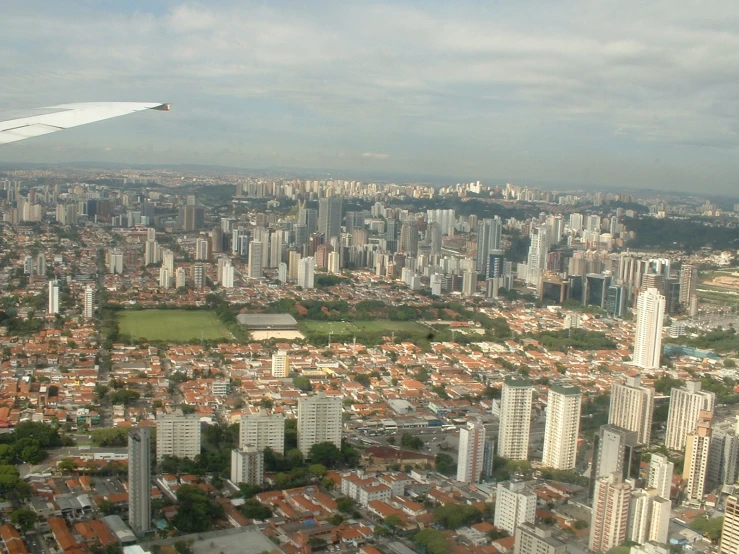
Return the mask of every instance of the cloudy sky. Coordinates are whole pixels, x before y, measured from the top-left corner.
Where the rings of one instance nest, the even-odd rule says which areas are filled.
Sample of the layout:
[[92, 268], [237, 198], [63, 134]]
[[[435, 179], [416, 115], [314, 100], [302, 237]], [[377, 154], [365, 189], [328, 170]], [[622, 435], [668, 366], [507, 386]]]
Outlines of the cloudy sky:
[[294, 2], [113, 0], [4, 0], [0, 31], [0, 109], [28, 108], [69, 102], [116, 100], [171, 102], [174, 111], [138, 114], [2, 147], [0, 161], [95, 161], [220, 164], [243, 167], [279, 166], [416, 173], [506, 181], [640, 187], [739, 194], [739, 2], [660, 1], [586, 2], [564, 0], [532, 1], [298, 1]]

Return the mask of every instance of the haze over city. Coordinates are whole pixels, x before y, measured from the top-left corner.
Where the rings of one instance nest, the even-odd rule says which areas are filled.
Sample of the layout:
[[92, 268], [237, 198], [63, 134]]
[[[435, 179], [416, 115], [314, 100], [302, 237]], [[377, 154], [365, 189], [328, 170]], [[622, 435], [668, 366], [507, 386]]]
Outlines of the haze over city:
[[692, 191], [732, 194], [737, 190], [737, 90], [738, 4], [729, 2], [712, 3], [710, 10], [696, 3], [478, 2], [307, 3], [211, 2], [96, 2], [5, 1], [0, 29], [0, 109], [18, 109], [77, 101], [132, 100], [172, 102], [174, 112], [141, 125], [143, 115], [70, 131], [66, 140], [51, 136], [9, 146], [0, 151], [1, 162], [50, 162], [195, 163], [260, 168], [273, 166], [419, 174], [508, 181]]

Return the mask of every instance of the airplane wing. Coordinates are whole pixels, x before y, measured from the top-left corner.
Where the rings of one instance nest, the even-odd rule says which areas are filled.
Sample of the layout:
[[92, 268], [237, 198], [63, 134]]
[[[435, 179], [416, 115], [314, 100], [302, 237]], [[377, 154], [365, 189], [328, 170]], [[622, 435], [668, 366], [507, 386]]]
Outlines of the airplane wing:
[[17, 112], [0, 112], [0, 145], [43, 135], [57, 131], [148, 109], [166, 111], [170, 109], [170, 104], [133, 102], [95, 102], [93, 103], [78, 103], [66, 104]]

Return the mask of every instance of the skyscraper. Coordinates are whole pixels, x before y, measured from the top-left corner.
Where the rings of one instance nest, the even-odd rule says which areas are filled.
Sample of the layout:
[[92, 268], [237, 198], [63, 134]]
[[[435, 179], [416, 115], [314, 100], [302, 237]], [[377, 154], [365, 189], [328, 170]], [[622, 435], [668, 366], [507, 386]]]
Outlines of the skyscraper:
[[698, 270], [697, 266], [690, 264], [683, 264], [680, 270], [680, 278], [679, 299], [680, 307], [693, 318], [697, 313], [697, 294]]
[[655, 288], [649, 288], [640, 292], [637, 302], [637, 316], [633, 362], [639, 367], [646, 369], [659, 369], [662, 352], [662, 330], [665, 307], [665, 297]]
[[542, 465], [546, 467], [562, 470], [570, 470], [575, 468], [576, 464], [582, 394], [579, 388], [573, 386], [553, 384], [550, 388], [548, 396]]
[[725, 500], [724, 521], [719, 546], [719, 554], [737, 554], [739, 551], [739, 496], [735, 495], [731, 495]]
[[685, 448], [687, 435], [695, 430], [702, 411], [713, 412], [715, 400], [715, 393], [707, 391], [701, 391], [701, 381], [688, 381], [683, 388], [672, 388], [666, 430], [665, 445], [668, 449], [681, 451]]
[[342, 430], [342, 399], [338, 397], [327, 397], [322, 391], [315, 395], [298, 398], [298, 447], [307, 459], [313, 445], [324, 442], [332, 442], [337, 448], [341, 448]]
[[497, 216], [493, 219], [483, 219], [478, 223], [477, 234], [477, 262], [476, 266], [479, 274], [484, 274], [487, 269], [488, 257], [491, 251], [501, 249], [502, 220]]
[[149, 427], [131, 428], [128, 435], [128, 484], [129, 506], [129, 524], [136, 534], [143, 534], [151, 530], [151, 452], [150, 448], [151, 432]]
[[410, 256], [415, 256], [418, 251], [418, 228], [415, 220], [411, 219], [407, 219], [403, 224], [401, 228], [400, 239], [400, 250]]
[[249, 246], [248, 263], [249, 268], [248, 271], [248, 277], [251, 279], [261, 279], [263, 275], [262, 270], [263, 246], [261, 241], [255, 240], [251, 241]]
[[240, 483], [244, 483], [255, 486], [262, 486], [264, 478], [264, 452], [252, 445], [247, 445], [239, 449], [233, 449], [231, 453], [231, 481], [236, 484]]
[[517, 526], [515, 531], [514, 554], [566, 554], [566, 544], [552, 537], [551, 530], [540, 527], [528, 522], [523, 522]]
[[288, 377], [289, 373], [289, 358], [286, 350], [278, 350], [272, 357], [272, 376], [278, 378], [284, 378]]
[[516, 482], [509, 481], [497, 483], [494, 522], [495, 527], [506, 530], [510, 534], [515, 534], [516, 527], [520, 524], [526, 522], [532, 523], [535, 521], [537, 497], [532, 491], [528, 490], [522, 482]]
[[592, 511], [591, 528], [589, 543], [589, 549], [595, 553], [606, 552], [615, 546], [619, 546], [626, 541], [628, 525], [629, 508], [631, 497], [631, 486], [623, 482], [620, 473], [613, 473], [596, 480]]
[[672, 479], [674, 468], [674, 463], [670, 462], [667, 457], [660, 454], [653, 453], [650, 459], [647, 478], [647, 487], [656, 489], [658, 496], [669, 500], [671, 496]]
[[94, 313], [94, 289], [92, 285], [88, 285], [85, 289], [84, 297], [83, 314], [85, 318], [89, 319], [93, 317]]
[[247, 445], [254, 445], [259, 451], [269, 447], [272, 451], [282, 454], [284, 453], [285, 417], [280, 414], [270, 414], [263, 410], [258, 413], [242, 415], [240, 419], [240, 436], [239, 445], [241, 449]]
[[508, 377], [503, 385], [500, 408], [500, 420], [498, 444], [498, 455], [505, 458], [516, 460], [527, 460], [529, 443], [533, 388], [530, 382], [526, 379]]
[[313, 289], [315, 285], [315, 257], [307, 257], [299, 260], [298, 263], [298, 268], [297, 285], [305, 289]]
[[541, 226], [532, 228], [530, 237], [531, 241], [528, 255], [527, 264], [526, 285], [538, 288], [539, 282], [544, 269], [548, 252], [548, 240], [546, 226]]
[[195, 243], [195, 259], [199, 261], [207, 261], [209, 258], [209, 249], [210, 245], [208, 239], [197, 239]]
[[685, 489], [685, 501], [700, 504], [703, 500], [707, 482], [711, 434], [711, 428], [712, 412], [702, 411], [699, 416], [699, 420], [694, 431], [687, 434], [686, 441], [685, 456], [683, 474], [683, 479], [686, 484]]
[[159, 413], [156, 420], [157, 434], [157, 461], [159, 462], [166, 456], [193, 459], [200, 454], [200, 417], [195, 414], [184, 415], [180, 409], [170, 414]]
[[591, 494], [595, 494], [594, 487], [597, 480], [613, 473], [618, 473], [622, 480], [633, 478], [638, 478], [641, 455], [636, 432], [626, 430], [614, 425], [609, 424], [600, 426], [599, 432], [595, 437], [594, 452], [591, 473]]
[[59, 313], [59, 284], [57, 280], [52, 280], [48, 282], [48, 314], [55, 314]]
[[332, 238], [340, 238], [341, 234], [342, 206], [342, 196], [333, 196], [320, 199], [319, 203], [318, 222], [318, 232], [323, 235], [325, 243], [330, 243]]
[[467, 425], [460, 430], [459, 447], [459, 454], [457, 474], [457, 481], [465, 483], [476, 483], [480, 481], [482, 474], [486, 431], [484, 425], [478, 421], [469, 421]]
[[640, 377], [627, 377], [626, 382], [614, 384], [612, 388], [609, 415], [609, 423], [630, 431], [635, 431], [638, 435], [638, 443], [648, 445], [650, 441], [652, 421], [654, 409], [654, 388], [641, 385]]

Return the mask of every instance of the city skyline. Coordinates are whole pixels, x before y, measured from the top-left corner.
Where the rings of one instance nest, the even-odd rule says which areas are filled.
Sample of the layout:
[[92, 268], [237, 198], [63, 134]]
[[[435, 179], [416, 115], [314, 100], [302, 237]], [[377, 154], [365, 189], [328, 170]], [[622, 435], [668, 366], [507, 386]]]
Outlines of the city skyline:
[[[717, 193], [733, 193], [736, 172], [734, 114], [729, 100], [736, 85], [725, 72], [739, 37], [730, 24], [738, 9], [730, 3], [718, 4], [708, 13], [666, 3], [630, 4], [618, 8], [564, 1], [554, 13], [545, 6], [525, 11], [513, 4], [464, 3], [451, 8], [410, 3], [359, 5], [330, 3], [318, 12], [282, 3], [265, 5], [224, 2], [214, 6], [130, 1], [104, 7], [73, 3], [63, 6], [41, 0], [31, 4], [11, 2], [5, 13], [2, 44], [13, 54], [2, 59], [6, 79], [0, 86], [0, 109], [25, 109], [68, 101], [154, 98], [174, 104], [172, 114], [150, 120], [142, 130], [140, 116], [67, 132], [67, 138], [44, 137], [0, 150], [0, 162], [56, 162], [191, 163], [246, 167], [294, 167], [472, 177], [528, 182], [688, 191], [707, 186]], [[69, 43], [70, 32], [81, 39]]]

